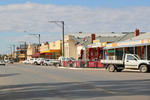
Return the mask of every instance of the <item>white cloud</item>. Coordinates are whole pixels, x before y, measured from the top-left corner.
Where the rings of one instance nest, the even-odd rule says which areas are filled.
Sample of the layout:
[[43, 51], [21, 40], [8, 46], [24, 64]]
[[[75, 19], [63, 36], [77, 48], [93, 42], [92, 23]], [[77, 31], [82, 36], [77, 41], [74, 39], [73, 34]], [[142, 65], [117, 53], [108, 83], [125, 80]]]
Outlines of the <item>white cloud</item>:
[[[14, 4], [10, 5], [0, 6], [0, 32], [22, 32], [26, 30], [29, 32], [34, 33], [38, 32], [39, 33], [45, 33], [43, 32], [50, 33], [60, 33], [62, 32], [61, 28], [55, 24], [53, 23], [48, 23], [48, 21], [53, 20], [64, 20], [65, 22], [65, 33], [72, 32], [77, 32], [81, 31], [86, 32], [119, 32], [130, 31], [134, 31], [135, 28], [139, 28], [142, 31], [150, 31], [150, 23], [149, 25], [150, 19], [150, 7], [130, 7], [117, 9], [105, 8], [101, 8], [99, 7], [95, 8], [91, 8], [84, 6], [75, 6], [71, 5], [67, 6], [62, 6], [47, 4], [39, 4], [28, 2], [25, 4]], [[8, 41], [11, 42], [19, 41], [19, 39], [22, 40], [29, 42], [34, 42], [39, 40], [30, 36], [18, 36], [16, 37], [8, 37]], [[47, 35], [42, 35], [41, 40], [42, 41], [53, 41], [59, 39], [61, 39], [61, 34], [58, 36], [55, 34], [51, 34]]]
[[126, 31], [133, 31], [136, 27], [144, 31], [149, 31], [150, 13], [150, 7], [134, 7], [118, 9], [104, 8], [90, 8], [83, 6], [61, 6], [53, 5], [49, 4], [45, 5], [28, 2], [25, 4], [15, 4], [4, 6], [0, 6], [0, 31], [3, 32], [9, 31], [10, 32], [12, 31], [17, 32], [21, 32], [25, 30], [29, 30], [31, 32], [61, 32], [61, 29], [56, 25], [52, 23], [48, 23], [49, 20], [64, 20], [65, 22], [65, 32], [77, 32], [81, 31], [92, 32], [100, 32], [121, 31], [119, 32]]

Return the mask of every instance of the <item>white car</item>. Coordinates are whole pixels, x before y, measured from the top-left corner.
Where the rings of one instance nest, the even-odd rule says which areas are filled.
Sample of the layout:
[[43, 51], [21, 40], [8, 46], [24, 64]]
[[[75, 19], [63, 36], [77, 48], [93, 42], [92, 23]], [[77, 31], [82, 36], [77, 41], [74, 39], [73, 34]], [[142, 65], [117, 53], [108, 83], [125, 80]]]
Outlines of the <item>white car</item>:
[[35, 60], [37, 60], [37, 58], [32, 58], [30, 59], [29, 60], [30, 64], [34, 64]]
[[44, 58], [38, 58], [34, 60], [33, 63], [35, 65], [43, 65], [43, 62]]
[[52, 66], [53, 64], [52, 62], [51, 64], [51, 59], [44, 59], [43, 61], [43, 65], [45, 65]]
[[4, 65], [5, 67], [5, 62], [2, 60], [0, 60], [0, 65]]
[[25, 60], [24, 62], [23, 60], [23, 64], [29, 64], [31, 62], [29, 60]]

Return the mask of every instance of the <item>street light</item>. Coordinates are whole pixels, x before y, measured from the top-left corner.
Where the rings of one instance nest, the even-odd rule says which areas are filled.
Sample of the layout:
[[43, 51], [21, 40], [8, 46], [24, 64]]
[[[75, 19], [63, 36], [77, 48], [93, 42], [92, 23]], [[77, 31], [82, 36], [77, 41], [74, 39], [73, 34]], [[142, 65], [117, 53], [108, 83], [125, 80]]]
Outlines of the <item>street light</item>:
[[[63, 44], [62, 56], [64, 57], [65, 50], [64, 49], [64, 21], [48, 21], [48, 22], [57, 24], [59, 26], [62, 28], [62, 32]], [[61, 25], [57, 23], [62, 23], [62, 25]]]
[[[35, 37], [39, 39], [39, 59], [40, 57], [40, 34], [28, 34], [30, 35], [34, 35]], [[38, 36], [39, 37], [37, 37], [37, 36]]]
[[13, 52], [15, 52], [15, 44], [11, 44], [9, 45], [13, 47]]
[[[28, 35], [33, 35], [37, 38], [39, 39], [39, 59], [40, 57], [40, 34], [30, 34]], [[23, 31], [26, 33], [27, 33], [27, 31]]]
[[18, 41], [18, 42], [26, 44], [25, 45], [25, 61], [27, 58], [27, 53], [26, 42], [24, 41]]

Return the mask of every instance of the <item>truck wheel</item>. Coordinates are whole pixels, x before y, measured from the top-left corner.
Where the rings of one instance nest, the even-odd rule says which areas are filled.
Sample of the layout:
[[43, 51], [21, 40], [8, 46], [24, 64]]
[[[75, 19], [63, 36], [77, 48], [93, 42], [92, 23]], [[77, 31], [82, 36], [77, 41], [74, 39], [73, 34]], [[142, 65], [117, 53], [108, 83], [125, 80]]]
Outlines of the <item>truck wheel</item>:
[[34, 65], [37, 65], [37, 62], [34, 62]]
[[142, 73], [146, 73], [148, 71], [148, 67], [146, 65], [142, 65], [140, 66], [140, 70]]
[[109, 73], [110, 72], [114, 72], [115, 70], [115, 66], [113, 65], [109, 65], [108, 68]]
[[55, 67], [59, 67], [59, 66], [58, 62], [56, 65], [55, 63]]

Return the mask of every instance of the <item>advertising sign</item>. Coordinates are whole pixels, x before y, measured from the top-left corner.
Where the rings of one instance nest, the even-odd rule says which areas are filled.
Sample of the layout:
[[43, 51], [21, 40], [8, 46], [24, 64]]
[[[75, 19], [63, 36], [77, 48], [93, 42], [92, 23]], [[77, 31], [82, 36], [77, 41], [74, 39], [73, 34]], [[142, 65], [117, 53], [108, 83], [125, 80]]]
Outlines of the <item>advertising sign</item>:
[[93, 40], [93, 43], [100, 43], [100, 40]]

